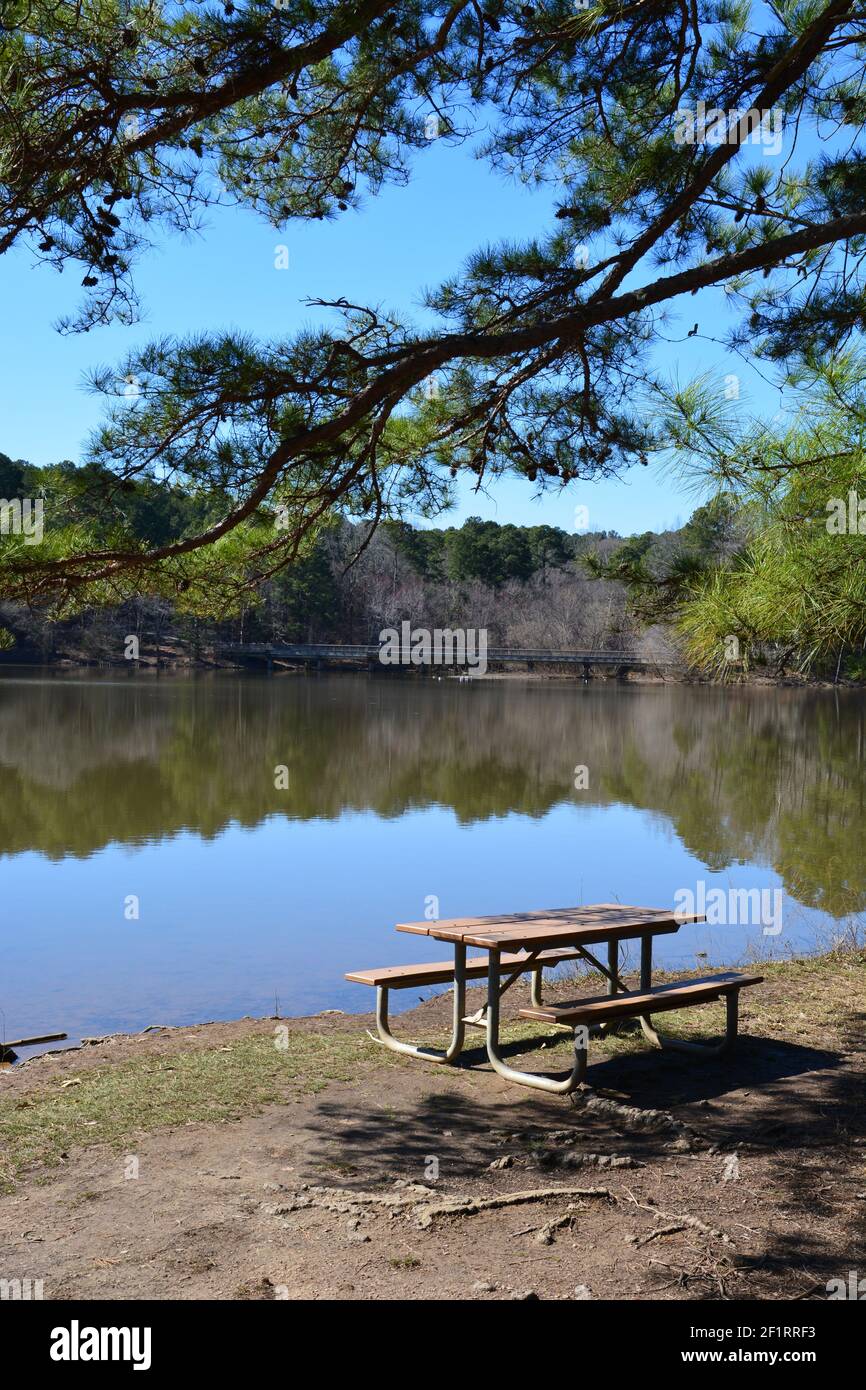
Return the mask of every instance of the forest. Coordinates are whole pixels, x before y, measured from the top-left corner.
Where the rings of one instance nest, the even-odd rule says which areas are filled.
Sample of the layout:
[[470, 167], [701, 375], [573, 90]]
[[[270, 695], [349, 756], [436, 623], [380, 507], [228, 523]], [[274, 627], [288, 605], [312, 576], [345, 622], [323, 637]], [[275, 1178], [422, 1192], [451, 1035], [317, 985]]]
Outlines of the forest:
[[[783, 641], [781, 627], [769, 627], [756, 640], [749, 631], [724, 663], [704, 659], [693, 629], [709, 620], [710, 598], [722, 585], [741, 582], [752, 555], [756, 531], [754, 510], [723, 490], [677, 530], [624, 537], [605, 531], [568, 532], [552, 525], [505, 525], [471, 516], [458, 527], [417, 526], [390, 519], [376, 526], [337, 516], [295, 562], [266, 581], [241, 587], [228, 607], [222, 589], [201, 590], [193, 606], [154, 591], [96, 607], [0, 602], [0, 660], [121, 662], [126, 636], [135, 633], [148, 662], [211, 664], [225, 644], [256, 641], [376, 643], [381, 630], [407, 618], [425, 628], [484, 626], [490, 646], [622, 650], [681, 662], [682, 668], [740, 675], [749, 670], [774, 674], [797, 670], [858, 680], [866, 669], [857, 647], [826, 657]], [[224, 494], [198, 495], [153, 479], [115, 488], [109, 520], [103, 503], [109, 480], [97, 465], [81, 468], [68, 461], [42, 468], [0, 453], [0, 498], [27, 497], [41, 500], [47, 516], [61, 514], [67, 527], [86, 522], [103, 539], [118, 520], [146, 547], [181, 541], [226, 505]]]

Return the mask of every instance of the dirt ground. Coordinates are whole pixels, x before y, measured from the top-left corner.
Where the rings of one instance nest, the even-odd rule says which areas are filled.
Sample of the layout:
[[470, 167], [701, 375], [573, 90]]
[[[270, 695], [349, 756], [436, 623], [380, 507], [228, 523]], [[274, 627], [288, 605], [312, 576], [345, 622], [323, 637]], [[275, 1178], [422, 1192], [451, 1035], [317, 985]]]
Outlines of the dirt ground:
[[[43, 1279], [45, 1298], [207, 1299], [825, 1299], [827, 1281], [866, 1268], [866, 959], [852, 955], [767, 967], [767, 982], [743, 995], [740, 1044], [732, 1058], [701, 1063], [683, 1054], [654, 1052], [632, 1034], [590, 1045], [589, 1085], [571, 1101], [520, 1089], [499, 1078], [474, 1046], [453, 1069], [385, 1053], [365, 1036], [371, 1018], [336, 1014], [301, 1020], [253, 1020], [149, 1032], [36, 1059], [0, 1074], [0, 1136], [10, 1177], [0, 1201], [0, 1279]], [[511, 1053], [529, 1068], [559, 1070], [567, 1065], [567, 1047], [549, 1027], [512, 1023]], [[400, 1035], [436, 1037], [448, 1023], [449, 998], [439, 995], [398, 1018]], [[683, 1033], [711, 1034], [721, 1024], [721, 1005], [684, 1014]], [[562, 983], [548, 994], [585, 993]]]

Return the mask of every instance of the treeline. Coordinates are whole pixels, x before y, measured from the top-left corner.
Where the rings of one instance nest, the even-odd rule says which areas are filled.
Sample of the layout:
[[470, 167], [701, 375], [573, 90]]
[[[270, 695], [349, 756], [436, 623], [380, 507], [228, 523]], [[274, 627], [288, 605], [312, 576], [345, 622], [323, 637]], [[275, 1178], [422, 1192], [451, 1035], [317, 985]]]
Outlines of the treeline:
[[42, 499], [47, 524], [52, 515], [58, 525], [78, 524], [92, 526], [94, 539], [101, 544], [109, 544], [121, 526], [152, 548], [194, 533], [219, 519], [231, 504], [230, 493], [214, 489], [192, 492], [144, 475], [132, 480], [121, 480], [104, 468], [93, 463], [80, 465], [68, 460], [42, 467], [0, 453], [0, 500], [18, 498]]
[[604, 540], [619, 539], [616, 532], [572, 533], [548, 525], [520, 526], [470, 518], [460, 527], [421, 530], [406, 524], [385, 522], [382, 530], [419, 576], [433, 582], [476, 580], [498, 590], [510, 580], [525, 582], [537, 574], [545, 576], [552, 570], [565, 568]]
[[[372, 531], [368, 523], [336, 518], [293, 564], [243, 594], [232, 609], [209, 575], [195, 608], [157, 592], [101, 604], [69, 616], [0, 599], [0, 660], [121, 660], [127, 636], [135, 634], [145, 659], [207, 663], [220, 646], [243, 641], [377, 643], [381, 630], [409, 619], [415, 626], [484, 628], [491, 646], [613, 649], [663, 658], [680, 657], [729, 676], [749, 670], [776, 676], [799, 668], [830, 679], [866, 676], [860, 617], [863, 542], [858, 536], [828, 539], [814, 498], [807, 509], [798, 494], [792, 541], [776, 539], [768, 511], [724, 488], [680, 529], [622, 537], [613, 532], [575, 533], [551, 525], [517, 526], [470, 518], [458, 527], [419, 527], [391, 519]], [[110, 548], [120, 530], [150, 549], [194, 534], [223, 517], [232, 499], [218, 490], [193, 494], [148, 477], [122, 485], [102, 468], [65, 462], [42, 468], [0, 454], [0, 499], [43, 499], [46, 538], [53, 525], [85, 524], [96, 543]], [[799, 574], [812, 601], [808, 616], [797, 610], [789, 589]], [[817, 515], [818, 540], [814, 543], [798, 518], [808, 510]], [[756, 546], [769, 546], [773, 549], [756, 565]], [[700, 631], [700, 643], [689, 643], [690, 630]]]
[[[237, 641], [374, 642], [382, 628], [409, 618], [415, 625], [485, 627], [492, 645], [631, 647], [640, 637], [640, 626], [628, 615], [625, 590], [619, 582], [591, 578], [582, 563], [591, 552], [607, 557], [623, 542], [614, 532], [572, 533], [550, 525], [514, 526], [470, 518], [459, 527], [423, 528], [388, 520], [372, 533], [367, 523], [334, 522], [294, 564], [255, 589], [228, 618], [216, 598], [212, 611], [191, 615], [164, 597], [146, 594], [118, 605], [93, 608], [61, 621], [49, 611], [0, 602], [0, 623], [12, 636], [6, 659], [121, 659], [125, 637], [135, 633], [145, 651], [158, 647], [165, 659], [180, 655], [199, 662], [218, 644]], [[119, 523], [152, 548], [191, 534], [223, 515], [229, 499], [216, 493], [193, 496], [149, 478], [122, 487], [100, 468], [64, 462], [43, 468], [0, 454], [0, 498], [43, 498], [46, 530], [57, 508], [65, 521], [84, 517], [105, 545]]]
[[[76, 465], [72, 460], [41, 467], [0, 454], [0, 499], [43, 498], [46, 516], [61, 511], [64, 519], [95, 522], [99, 541], [106, 545], [120, 521], [130, 529], [136, 538], [151, 549], [194, 534], [223, 515], [231, 500], [229, 494], [218, 490], [193, 493], [146, 476], [124, 482], [96, 464]], [[471, 517], [460, 528], [420, 529], [406, 523], [385, 521], [380, 531], [420, 577], [433, 582], [476, 580], [499, 590], [508, 580], [528, 581], [534, 574], [565, 566], [585, 553], [599, 540], [618, 539], [616, 532], [570, 533], [549, 525], [522, 526], [504, 525]]]

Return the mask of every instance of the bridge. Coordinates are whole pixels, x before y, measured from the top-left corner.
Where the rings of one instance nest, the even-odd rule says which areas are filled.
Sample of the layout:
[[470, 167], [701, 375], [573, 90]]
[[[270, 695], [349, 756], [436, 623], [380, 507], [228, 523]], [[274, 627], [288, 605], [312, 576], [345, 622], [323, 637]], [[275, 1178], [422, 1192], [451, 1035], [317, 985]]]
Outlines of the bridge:
[[[405, 663], [394, 664], [380, 662], [380, 644], [315, 644], [247, 643], [222, 645], [220, 653], [244, 665], [263, 666], [270, 671], [274, 663], [310, 666], [317, 669], [333, 666], [349, 666], [387, 671], [415, 671], [422, 674], [432, 671], [467, 670], [479, 663], [472, 661], [413, 664]], [[594, 670], [612, 671], [620, 679], [631, 670], [658, 671], [675, 668], [676, 662], [622, 651], [599, 650], [495, 648], [489, 647], [486, 653], [486, 666], [525, 665], [530, 671], [537, 665], [576, 667], [588, 678]]]

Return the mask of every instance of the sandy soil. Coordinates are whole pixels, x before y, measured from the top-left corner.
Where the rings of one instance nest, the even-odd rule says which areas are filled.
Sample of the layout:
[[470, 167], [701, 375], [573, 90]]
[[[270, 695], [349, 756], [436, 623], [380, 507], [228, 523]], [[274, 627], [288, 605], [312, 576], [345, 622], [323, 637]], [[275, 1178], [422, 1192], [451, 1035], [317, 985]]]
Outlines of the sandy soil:
[[[740, 1044], [734, 1058], [699, 1064], [682, 1054], [659, 1054], [631, 1041], [591, 1047], [589, 1086], [572, 1102], [519, 1089], [494, 1075], [480, 1052], [465, 1053], [466, 1065], [452, 1070], [394, 1057], [362, 1038], [367, 1017], [331, 1015], [287, 1022], [289, 1051], [324, 1035], [335, 1054], [349, 1048], [351, 1074], [287, 1085], [278, 1100], [211, 1121], [196, 1120], [114, 1135], [110, 1142], [77, 1145], [53, 1164], [30, 1164], [0, 1202], [0, 1278], [42, 1278], [45, 1298], [373, 1299], [458, 1298], [627, 1299], [826, 1298], [826, 1282], [866, 1263], [866, 1050], [864, 1046], [864, 962], [777, 970], [743, 1000]], [[54, 1106], [87, 1103], [89, 1083], [125, 1063], [149, 1074], [218, 1053], [228, 1069], [244, 1044], [270, 1038], [276, 1025], [267, 1019], [139, 1034], [36, 1060], [2, 1074], [0, 1108], [50, 1125]], [[449, 1000], [439, 996], [400, 1018], [399, 1032], [435, 1034], [446, 1021]], [[514, 1047], [527, 1066], [542, 1069], [552, 1041], [544, 1030]], [[719, 1026], [712, 1008], [689, 1013], [699, 1029]], [[94, 1109], [93, 1133], [111, 1120]]]

